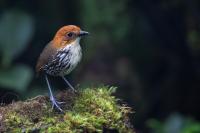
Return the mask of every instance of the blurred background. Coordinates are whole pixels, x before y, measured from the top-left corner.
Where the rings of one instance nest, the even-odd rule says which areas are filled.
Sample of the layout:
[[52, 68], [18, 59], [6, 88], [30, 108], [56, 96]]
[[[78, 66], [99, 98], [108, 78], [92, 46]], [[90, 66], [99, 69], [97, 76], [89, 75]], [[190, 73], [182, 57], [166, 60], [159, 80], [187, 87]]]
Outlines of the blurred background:
[[[74, 86], [78, 86], [82, 88], [89, 87], [93, 87], [102, 85], [117, 86], [116, 96], [132, 107], [135, 113], [130, 117], [134, 127], [138, 133], [195, 133], [200, 132], [200, 106], [199, 108], [200, 97], [200, 1], [196, 0], [120, 0], [116, 1], [112, 0], [75, 0], [71, 1], [63, 0], [58, 1], [54, 0], [14, 0], [0, 0], [0, 100], [2, 105], [14, 101], [21, 100], [35, 96], [39, 94], [43, 95], [48, 94], [46, 83], [42, 77], [36, 78], [34, 69], [38, 57], [43, 48], [53, 37], [55, 33], [60, 27], [70, 24], [78, 25], [84, 30], [89, 31], [91, 35], [83, 39], [81, 43], [83, 50], [83, 60], [75, 70], [67, 77]], [[55, 91], [65, 90], [65, 83], [59, 78], [51, 78], [51, 83]]]

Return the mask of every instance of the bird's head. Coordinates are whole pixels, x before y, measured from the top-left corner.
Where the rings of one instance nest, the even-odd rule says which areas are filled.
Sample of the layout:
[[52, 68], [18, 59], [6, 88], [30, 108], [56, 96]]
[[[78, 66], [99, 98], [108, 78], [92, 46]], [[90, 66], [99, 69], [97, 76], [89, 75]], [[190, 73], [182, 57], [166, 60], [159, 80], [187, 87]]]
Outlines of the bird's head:
[[59, 29], [55, 35], [53, 41], [54, 46], [58, 48], [62, 48], [70, 44], [75, 44], [79, 43], [81, 37], [89, 34], [88, 32], [81, 30], [78, 26], [72, 25], [68, 25], [66, 26], [65, 26]]

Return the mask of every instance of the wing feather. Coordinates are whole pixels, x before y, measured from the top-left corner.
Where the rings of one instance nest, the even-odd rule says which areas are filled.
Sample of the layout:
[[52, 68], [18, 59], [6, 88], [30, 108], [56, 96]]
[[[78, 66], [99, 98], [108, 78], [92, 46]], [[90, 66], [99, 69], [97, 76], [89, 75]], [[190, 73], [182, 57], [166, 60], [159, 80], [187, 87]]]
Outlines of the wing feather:
[[42, 72], [44, 69], [44, 68], [48, 63], [50, 61], [53, 59], [53, 54], [54, 56], [57, 50], [55, 50], [57, 49], [53, 47], [52, 42], [53, 41], [49, 42], [43, 50], [38, 59], [36, 67], [36, 71], [38, 74]]

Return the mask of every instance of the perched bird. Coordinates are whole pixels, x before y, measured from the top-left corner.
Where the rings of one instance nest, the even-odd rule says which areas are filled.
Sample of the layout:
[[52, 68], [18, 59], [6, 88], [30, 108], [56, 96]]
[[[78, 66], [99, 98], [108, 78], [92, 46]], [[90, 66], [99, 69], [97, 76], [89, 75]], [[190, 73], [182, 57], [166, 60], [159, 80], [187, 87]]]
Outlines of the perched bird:
[[53, 40], [48, 43], [41, 53], [37, 62], [36, 69], [37, 74], [42, 74], [45, 76], [45, 80], [46, 80], [50, 95], [50, 99], [52, 103], [52, 107], [54, 107], [54, 106], [61, 111], [63, 111], [62, 110], [59, 105], [61, 102], [56, 101], [55, 97], [53, 95], [51, 87], [47, 75], [54, 76], [58, 76], [62, 78], [69, 86], [73, 91], [75, 91], [74, 87], [70, 84], [64, 76], [70, 73], [77, 65], [80, 62], [82, 55], [81, 47], [79, 43], [82, 36], [88, 35], [89, 33], [80, 29], [78, 26], [73, 25], [69, 25], [63, 27], [58, 30], [53, 39]]

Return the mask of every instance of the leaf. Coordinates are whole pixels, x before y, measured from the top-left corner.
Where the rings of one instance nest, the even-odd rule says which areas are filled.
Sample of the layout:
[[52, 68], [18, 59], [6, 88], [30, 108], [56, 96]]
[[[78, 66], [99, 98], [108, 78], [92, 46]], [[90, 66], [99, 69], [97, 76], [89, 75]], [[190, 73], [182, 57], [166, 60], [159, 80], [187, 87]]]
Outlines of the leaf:
[[170, 115], [165, 122], [164, 131], [166, 133], [181, 133], [181, 129], [183, 128], [184, 122], [185, 121], [184, 117], [177, 113], [174, 113]]
[[33, 34], [33, 21], [31, 17], [23, 12], [15, 10], [11, 10], [13, 11], [8, 11], [3, 14], [0, 20], [0, 49], [3, 55], [3, 65], [6, 66], [10, 65], [10, 64], [15, 57], [16, 57], [25, 49]]
[[7, 70], [2, 70], [1, 68], [0, 73], [0, 86], [3, 87], [15, 90], [16, 91], [21, 92], [25, 91], [25, 90], [32, 79], [33, 75], [33, 74], [32, 70], [28, 67], [23, 65], [16, 65], [16, 66]]

